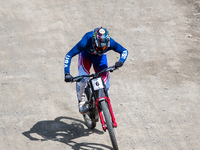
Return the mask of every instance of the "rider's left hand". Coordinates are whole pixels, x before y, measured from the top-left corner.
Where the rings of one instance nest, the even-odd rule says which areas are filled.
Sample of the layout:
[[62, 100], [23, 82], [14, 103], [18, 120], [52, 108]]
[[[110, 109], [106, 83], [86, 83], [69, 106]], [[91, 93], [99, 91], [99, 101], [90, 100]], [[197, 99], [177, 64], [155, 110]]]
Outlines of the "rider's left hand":
[[119, 61], [115, 63], [115, 68], [121, 67], [123, 64], [123, 62], [121, 61]]

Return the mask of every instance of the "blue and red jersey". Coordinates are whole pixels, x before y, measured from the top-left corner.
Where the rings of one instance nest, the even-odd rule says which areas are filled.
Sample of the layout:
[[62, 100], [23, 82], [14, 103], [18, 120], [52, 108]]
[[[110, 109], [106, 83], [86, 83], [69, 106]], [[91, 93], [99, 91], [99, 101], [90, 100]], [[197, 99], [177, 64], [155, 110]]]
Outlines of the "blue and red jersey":
[[[83, 51], [84, 51], [91, 54], [95, 56], [95, 55], [98, 56], [98, 55], [95, 51], [93, 47], [92, 38], [93, 31], [86, 33], [78, 43], [66, 54], [64, 64], [64, 70], [65, 74], [68, 73], [70, 73], [70, 66], [72, 57], [73, 57]], [[111, 38], [110, 39], [110, 43], [108, 47], [106, 52], [110, 50], [114, 50], [114, 51], [119, 53], [120, 54], [120, 58], [119, 61], [122, 61], [124, 63], [128, 55], [128, 53], [127, 49], [126, 49], [118, 43], [116, 42]]]

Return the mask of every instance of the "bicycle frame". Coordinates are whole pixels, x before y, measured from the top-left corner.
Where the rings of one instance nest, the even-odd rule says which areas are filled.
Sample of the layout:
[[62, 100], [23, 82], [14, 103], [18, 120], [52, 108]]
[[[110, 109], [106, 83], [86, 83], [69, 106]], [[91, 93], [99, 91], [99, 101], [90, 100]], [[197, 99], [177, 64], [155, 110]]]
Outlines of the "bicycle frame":
[[[117, 125], [114, 115], [110, 100], [107, 93], [105, 84], [102, 77], [98, 77], [94, 78], [91, 78], [88, 83], [87, 88], [91, 88], [92, 92], [92, 94], [88, 94], [89, 98], [90, 101], [93, 96], [94, 98], [96, 107], [99, 115], [103, 130], [106, 131], [106, 124], [105, 124], [103, 116], [101, 111], [100, 102], [105, 100], [107, 102], [109, 111], [110, 113], [113, 124], [113, 127], [117, 127]], [[105, 95], [102, 97], [100, 97], [100, 94]], [[102, 92], [104, 93], [99, 93]]]
[[108, 130], [109, 135], [114, 149], [118, 150], [118, 147], [117, 142], [113, 128], [117, 127], [117, 123], [116, 123], [113, 111], [111, 104], [103, 78], [102, 76], [98, 76], [103, 72], [108, 72], [108, 71], [112, 72], [118, 68], [114, 66], [112, 66], [107, 68], [106, 68], [101, 71], [100, 72], [89, 75], [85, 75], [74, 77], [72, 80], [72, 82], [79, 82], [85, 77], [89, 77], [89, 79], [85, 88], [85, 91], [84, 91], [87, 97], [86, 105], [89, 107], [89, 112], [83, 114], [84, 119], [88, 128], [93, 129], [94, 129], [98, 120], [97, 116], [99, 115], [100, 121], [102, 125], [102, 129], [105, 131]]

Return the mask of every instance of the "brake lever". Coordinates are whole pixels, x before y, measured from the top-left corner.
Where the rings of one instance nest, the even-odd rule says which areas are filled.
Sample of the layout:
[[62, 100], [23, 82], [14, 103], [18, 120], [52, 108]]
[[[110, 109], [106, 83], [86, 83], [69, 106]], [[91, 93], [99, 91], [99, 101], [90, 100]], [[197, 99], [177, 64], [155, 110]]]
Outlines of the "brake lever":
[[119, 69], [117, 67], [113, 66], [109, 69], [112, 69], [108, 71], [112, 72], [117, 69]]
[[73, 78], [71, 82], [80, 82], [82, 78], [83, 77], [78, 77], [76, 78], [77, 77]]
[[115, 70], [113, 69], [111, 70], [109, 71], [112, 72]]

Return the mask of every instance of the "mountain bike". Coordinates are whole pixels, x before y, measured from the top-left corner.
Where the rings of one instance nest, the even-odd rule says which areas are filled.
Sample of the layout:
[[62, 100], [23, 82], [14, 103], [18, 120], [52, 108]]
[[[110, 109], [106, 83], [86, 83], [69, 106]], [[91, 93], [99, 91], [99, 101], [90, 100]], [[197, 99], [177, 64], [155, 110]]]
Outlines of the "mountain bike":
[[96, 123], [99, 121], [99, 117], [102, 125], [102, 129], [105, 131], [108, 130], [109, 134], [114, 150], [118, 150], [118, 146], [114, 131], [114, 128], [118, 127], [117, 126], [117, 125], [112, 108], [109, 96], [104, 82], [102, 76], [98, 76], [102, 73], [105, 72], [112, 72], [117, 69], [115, 66], [113, 66], [106, 68], [101, 71], [100, 72], [89, 75], [85, 75], [77, 76], [73, 78], [72, 82], [80, 82], [82, 78], [89, 77], [89, 79], [85, 88], [85, 93], [87, 98], [86, 103], [86, 104], [89, 109], [90, 110], [86, 113], [82, 115], [88, 128], [93, 129], [96, 127]]

